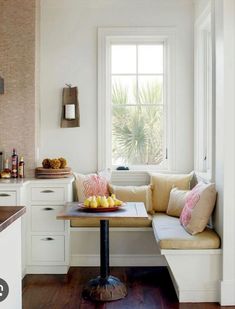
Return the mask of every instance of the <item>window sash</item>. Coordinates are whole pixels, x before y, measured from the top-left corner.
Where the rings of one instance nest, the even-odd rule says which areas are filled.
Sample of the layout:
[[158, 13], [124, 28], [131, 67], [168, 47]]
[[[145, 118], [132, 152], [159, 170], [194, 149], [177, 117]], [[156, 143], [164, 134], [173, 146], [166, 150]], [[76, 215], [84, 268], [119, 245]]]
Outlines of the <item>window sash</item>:
[[[112, 76], [120, 76], [120, 80], [122, 76], [131, 76], [135, 78], [136, 86], [135, 85], [136, 95], [136, 103], [126, 104], [119, 107], [123, 108], [128, 107], [135, 107], [142, 106], [140, 107], [149, 106], [160, 106], [160, 105], [164, 107], [166, 105], [165, 98], [165, 83], [164, 79], [166, 68], [165, 54], [165, 50], [164, 41], [159, 42], [155, 45], [154, 42], [149, 42], [146, 45], [153, 45], [151, 46], [159, 45], [163, 47], [163, 72], [161, 73], [146, 74], [139, 73], [139, 55], [138, 51], [139, 51], [138, 47], [146, 44], [140, 40], [138, 44], [131, 43], [135, 48], [136, 62], [135, 69], [136, 73], [131, 73], [123, 75], [121, 73], [115, 74], [111, 72], [112, 64], [112, 47], [115, 45], [131, 45], [128, 43], [123, 43], [121, 40], [120, 44], [114, 43], [116, 44], [110, 43], [108, 47], [108, 51], [110, 54], [109, 58], [110, 60], [110, 64], [109, 66], [110, 70], [109, 74], [111, 83], [111, 88], [109, 92], [111, 96], [108, 100], [111, 107], [110, 117], [111, 121], [110, 120], [111, 133], [110, 139], [111, 157], [111, 165], [112, 169], [117, 168], [119, 164], [113, 164], [114, 159], [113, 156], [113, 145], [114, 140], [112, 132], [113, 126], [112, 119], [113, 121], [113, 108], [117, 108], [118, 106], [112, 102]], [[162, 87], [163, 87], [162, 92], [163, 92], [162, 97], [162, 104], [140, 104], [139, 97], [140, 92], [139, 81], [139, 77], [144, 76], [163, 76]], [[159, 163], [153, 164], [149, 164], [148, 162], [141, 164], [132, 164], [128, 161], [127, 166], [133, 169], [137, 166], [143, 166], [147, 165], [154, 166], [158, 166], [165, 163], [166, 157], [166, 145], [167, 143], [166, 138], [167, 134], [166, 119], [166, 114], [163, 109], [162, 115], [163, 131], [162, 142], [163, 140], [162, 150], [162, 154], [163, 160]]]

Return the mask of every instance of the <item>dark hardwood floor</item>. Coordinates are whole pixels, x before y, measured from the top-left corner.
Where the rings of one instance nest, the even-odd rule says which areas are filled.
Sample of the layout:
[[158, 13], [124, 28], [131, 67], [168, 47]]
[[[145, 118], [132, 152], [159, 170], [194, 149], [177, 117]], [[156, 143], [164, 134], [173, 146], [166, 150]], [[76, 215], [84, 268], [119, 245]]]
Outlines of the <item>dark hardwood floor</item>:
[[[71, 267], [69, 271], [68, 275], [27, 275], [23, 281], [23, 309], [95, 309], [93, 308], [102, 309], [169, 309], [211, 309], [222, 308], [217, 303], [183, 304], [179, 304], [169, 275], [167, 269], [163, 267], [150, 268], [134, 267], [129, 268], [125, 267], [119, 268], [117, 267], [111, 268], [111, 274], [118, 277], [127, 284], [128, 290], [128, 296], [124, 299], [116, 301], [103, 303], [96, 303], [83, 299], [81, 296], [83, 285], [90, 279], [96, 277], [99, 273], [99, 268], [77, 267]], [[225, 307], [226, 309], [235, 307]]]

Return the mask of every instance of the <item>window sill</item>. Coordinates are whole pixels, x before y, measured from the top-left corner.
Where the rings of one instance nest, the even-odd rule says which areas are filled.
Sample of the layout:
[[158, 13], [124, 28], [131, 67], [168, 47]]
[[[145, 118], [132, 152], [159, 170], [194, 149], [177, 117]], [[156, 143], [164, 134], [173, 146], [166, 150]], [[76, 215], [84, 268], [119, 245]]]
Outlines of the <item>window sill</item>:
[[176, 174], [180, 172], [174, 171], [170, 171], [167, 169], [155, 169], [153, 170], [112, 170], [111, 183], [115, 184], [116, 185], [146, 185], [150, 183], [150, 174], [153, 173], [174, 173]]
[[212, 177], [211, 172], [207, 171], [209, 172], [199, 172], [195, 171], [196, 176], [198, 180], [207, 181], [205, 182], [210, 182], [212, 181]]

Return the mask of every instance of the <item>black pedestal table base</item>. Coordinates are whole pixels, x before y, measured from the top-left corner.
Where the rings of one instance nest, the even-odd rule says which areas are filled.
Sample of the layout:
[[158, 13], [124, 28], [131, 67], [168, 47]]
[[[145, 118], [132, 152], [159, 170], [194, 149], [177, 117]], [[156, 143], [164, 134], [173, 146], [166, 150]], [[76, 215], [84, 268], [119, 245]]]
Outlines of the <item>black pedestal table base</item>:
[[123, 283], [117, 278], [113, 276], [109, 275], [109, 220], [100, 220], [100, 259], [101, 263], [100, 268], [100, 276], [94, 279], [90, 280], [83, 290], [83, 297], [88, 298], [95, 301], [111, 301], [120, 299], [124, 298], [127, 294], [127, 290], [125, 284]]
[[95, 279], [90, 280], [83, 290], [83, 297], [88, 298], [95, 301], [111, 301], [120, 299], [124, 298], [127, 294], [127, 290], [125, 285], [117, 278], [113, 276], [110, 276], [106, 279], [102, 279], [100, 276]]

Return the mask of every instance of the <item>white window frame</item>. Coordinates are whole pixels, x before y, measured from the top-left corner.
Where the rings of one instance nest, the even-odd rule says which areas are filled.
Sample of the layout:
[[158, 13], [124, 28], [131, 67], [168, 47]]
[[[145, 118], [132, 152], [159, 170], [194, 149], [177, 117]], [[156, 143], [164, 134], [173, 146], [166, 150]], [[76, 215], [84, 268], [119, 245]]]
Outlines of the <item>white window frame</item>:
[[[213, 177], [214, 151], [214, 142], [213, 138], [214, 122], [213, 90], [213, 74], [212, 69], [213, 64], [212, 39], [211, 14], [211, 8], [209, 4], [195, 22], [195, 64], [194, 62], [195, 70], [195, 88], [194, 127], [194, 161], [195, 171], [204, 179], [211, 181]], [[211, 54], [211, 59], [209, 59], [209, 54]], [[211, 66], [209, 71], [208, 69], [210, 64]], [[210, 39], [211, 44], [208, 43]]]
[[111, 93], [111, 86], [107, 87], [111, 70], [110, 65], [111, 61], [110, 56], [110, 47], [112, 43], [125, 42], [128, 44], [130, 42], [154, 42], [164, 42], [165, 50], [164, 58], [166, 59], [167, 66], [164, 73], [165, 79], [165, 95], [164, 99], [166, 108], [166, 122], [167, 158], [163, 164], [157, 166], [149, 165], [133, 166], [130, 170], [140, 170], [144, 171], [161, 170], [175, 170], [175, 139], [174, 135], [175, 129], [175, 28], [118, 28], [114, 28], [99, 28], [98, 31], [98, 169], [101, 170], [109, 168], [113, 168], [111, 155], [111, 106], [110, 101]]

